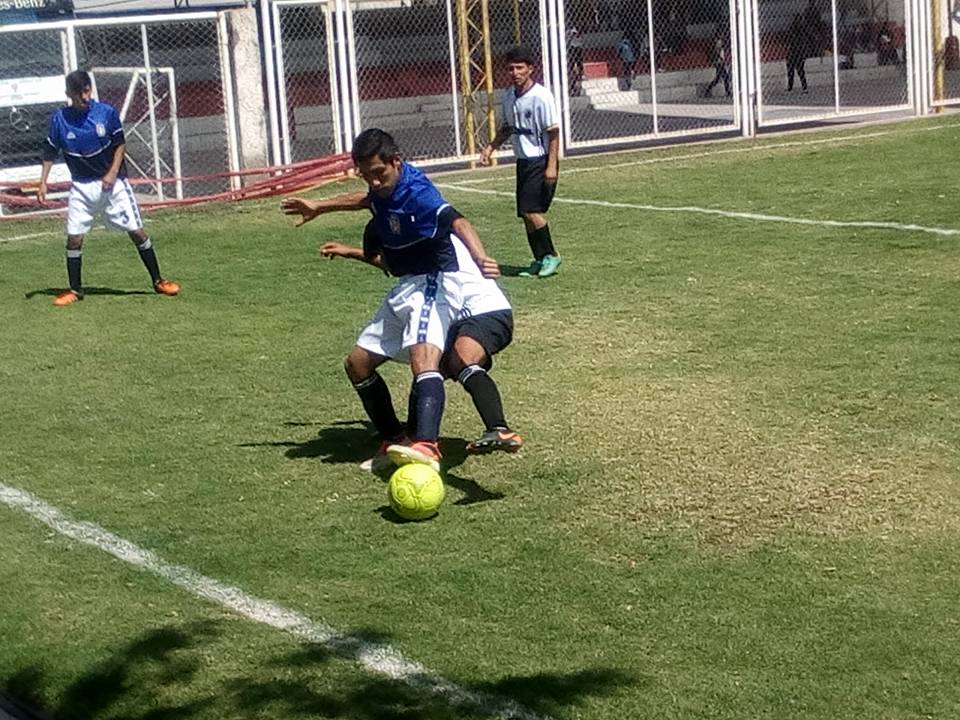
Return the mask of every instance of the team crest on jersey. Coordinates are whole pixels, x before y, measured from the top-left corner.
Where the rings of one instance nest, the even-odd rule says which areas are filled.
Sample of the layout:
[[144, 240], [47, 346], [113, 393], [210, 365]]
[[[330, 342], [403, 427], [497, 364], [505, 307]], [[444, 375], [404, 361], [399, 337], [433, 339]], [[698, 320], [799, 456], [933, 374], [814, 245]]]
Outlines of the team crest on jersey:
[[388, 223], [391, 233], [397, 235], [401, 233], [401, 224], [399, 215], [390, 214], [388, 217]]
[[106, 134], [106, 130], [105, 125], [101, 123], [96, 123], [96, 130], [98, 137], [104, 137]]
[[531, 120], [533, 117], [533, 110], [529, 109], [525, 111], [524, 116], [526, 120]]

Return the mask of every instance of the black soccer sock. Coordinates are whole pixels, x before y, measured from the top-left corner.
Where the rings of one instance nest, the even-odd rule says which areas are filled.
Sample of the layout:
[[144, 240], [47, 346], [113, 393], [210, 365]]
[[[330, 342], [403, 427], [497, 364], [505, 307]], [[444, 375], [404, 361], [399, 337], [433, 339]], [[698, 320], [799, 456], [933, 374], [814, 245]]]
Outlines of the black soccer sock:
[[353, 385], [359, 396], [364, 408], [382, 440], [394, 439], [403, 433], [403, 427], [396, 415], [389, 389], [384, 380], [378, 373], [374, 372], [371, 376]]
[[542, 260], [544, 256], [557, 254], [552, 241], [549, 225], [544, 226], [527, 234], [528, 239], [528, 243], [535, 259]]
[[445, 402], [444, 380], [442, 374], [436, 371], [430, 371], [418, 374], [414, 381], [414, 386], [411, 391], [415, 396], [413, 401], [416, 409], [416, 426], [413, 439], [434, 442], [438, 441], [440, 424]]
[[152, 281], [154, 283], [161, 279], [157, 257], [152, 245], [150, 238], [146, 238], [141, 244], [137, 245], [138, 252], [142, 261], [149, 273]]
[[82, 292], [82, 284], [81, 280], [82, 272], [82, 250], [76, 250], [66, 249], [66, 261], [68, 276], [69, 288], [78, 294]]
[[470, 396], [487, 430], [502, 429], [508, 428], [504, 415], [502, 400], [496, 383], [480, 365], [469, 365], [461, 372], [458, 379]]

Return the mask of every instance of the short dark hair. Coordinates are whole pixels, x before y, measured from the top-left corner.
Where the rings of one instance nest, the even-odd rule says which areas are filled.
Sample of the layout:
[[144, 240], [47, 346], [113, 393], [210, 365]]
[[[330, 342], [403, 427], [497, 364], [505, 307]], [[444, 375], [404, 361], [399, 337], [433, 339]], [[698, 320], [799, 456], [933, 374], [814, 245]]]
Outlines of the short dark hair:
[[66, 90], [71, 93], [81, 93], [86, 89], [92, 87], [92, 79], [88, 72], [81, 70], [76, 70], [66, 75], [65, 80]]
[[522, 45], [518, 45], [508, 50], [505, 57], [508, 64], [519, 63], [523, 63], [531, 66], [535, 66], [534, 55], [528, 47]]
[[354, 164], [358, 164], [362, 160], [366, 160], [375, 156], [386, 162], [400, 155], [400, 149], [393, 137], [389, 133], [377, 128], [371, 128], [361, 132], [354, 140], [351, 153]]

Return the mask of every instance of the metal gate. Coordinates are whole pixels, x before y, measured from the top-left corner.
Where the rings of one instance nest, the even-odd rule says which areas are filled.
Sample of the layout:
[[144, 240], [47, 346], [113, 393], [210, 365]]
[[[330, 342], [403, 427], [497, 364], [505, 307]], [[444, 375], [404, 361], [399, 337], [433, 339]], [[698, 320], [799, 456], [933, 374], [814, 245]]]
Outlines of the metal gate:
[[760, 127], [908, 109], [914, 104], [913, 40], [909, 8], [905, 0], [808, 0], [806, 5], [757, 0], [751, 12], [754, 44], [754, 66], [757, 79], [757, 122]]

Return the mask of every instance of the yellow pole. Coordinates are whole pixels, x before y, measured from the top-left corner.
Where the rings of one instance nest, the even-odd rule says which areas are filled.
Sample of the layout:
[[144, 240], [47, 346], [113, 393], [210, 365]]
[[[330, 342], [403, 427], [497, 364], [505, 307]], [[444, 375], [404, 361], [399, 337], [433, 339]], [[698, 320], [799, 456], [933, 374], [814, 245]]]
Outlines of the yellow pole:
[[514, 37], [514, 44], [517, 45], [521, 44], [521, 21], [519, 0], [514, 0], [513, 3]]
[[491, 39], [491, 33], [489, 17], [489, 0], [482, 0], [482, 20], [484, 67], [484, 89], [486, 93], [486, 120], [488, 141], [492, 141], [496, 133], [496, 123], [494, 103], [495, 88], [494, 83], [494, 74]]
[[[944, 97], [944, 73], [945, 57], [942, 32], [942, 0], [932, 0], [932, 37], [934, 68], [933, 87], [933, 101], [942, 101]], [[934, 112], [941, 112], [942, 108], [938, 105]]]
[[466, 0], [457, 0], [456, 5], [457, 14], [458, 46], [458, 56], [460, 68], [460, 87], [464, 114], [463, 125], [466, 144], [466, 153], [470, 159], [470, 167], [474, 167], [476, 162], [472, 159], [476, 154], [474, 104], [472, 88], [471, 71], [471, 63], [468, 32], [468, 24]]

